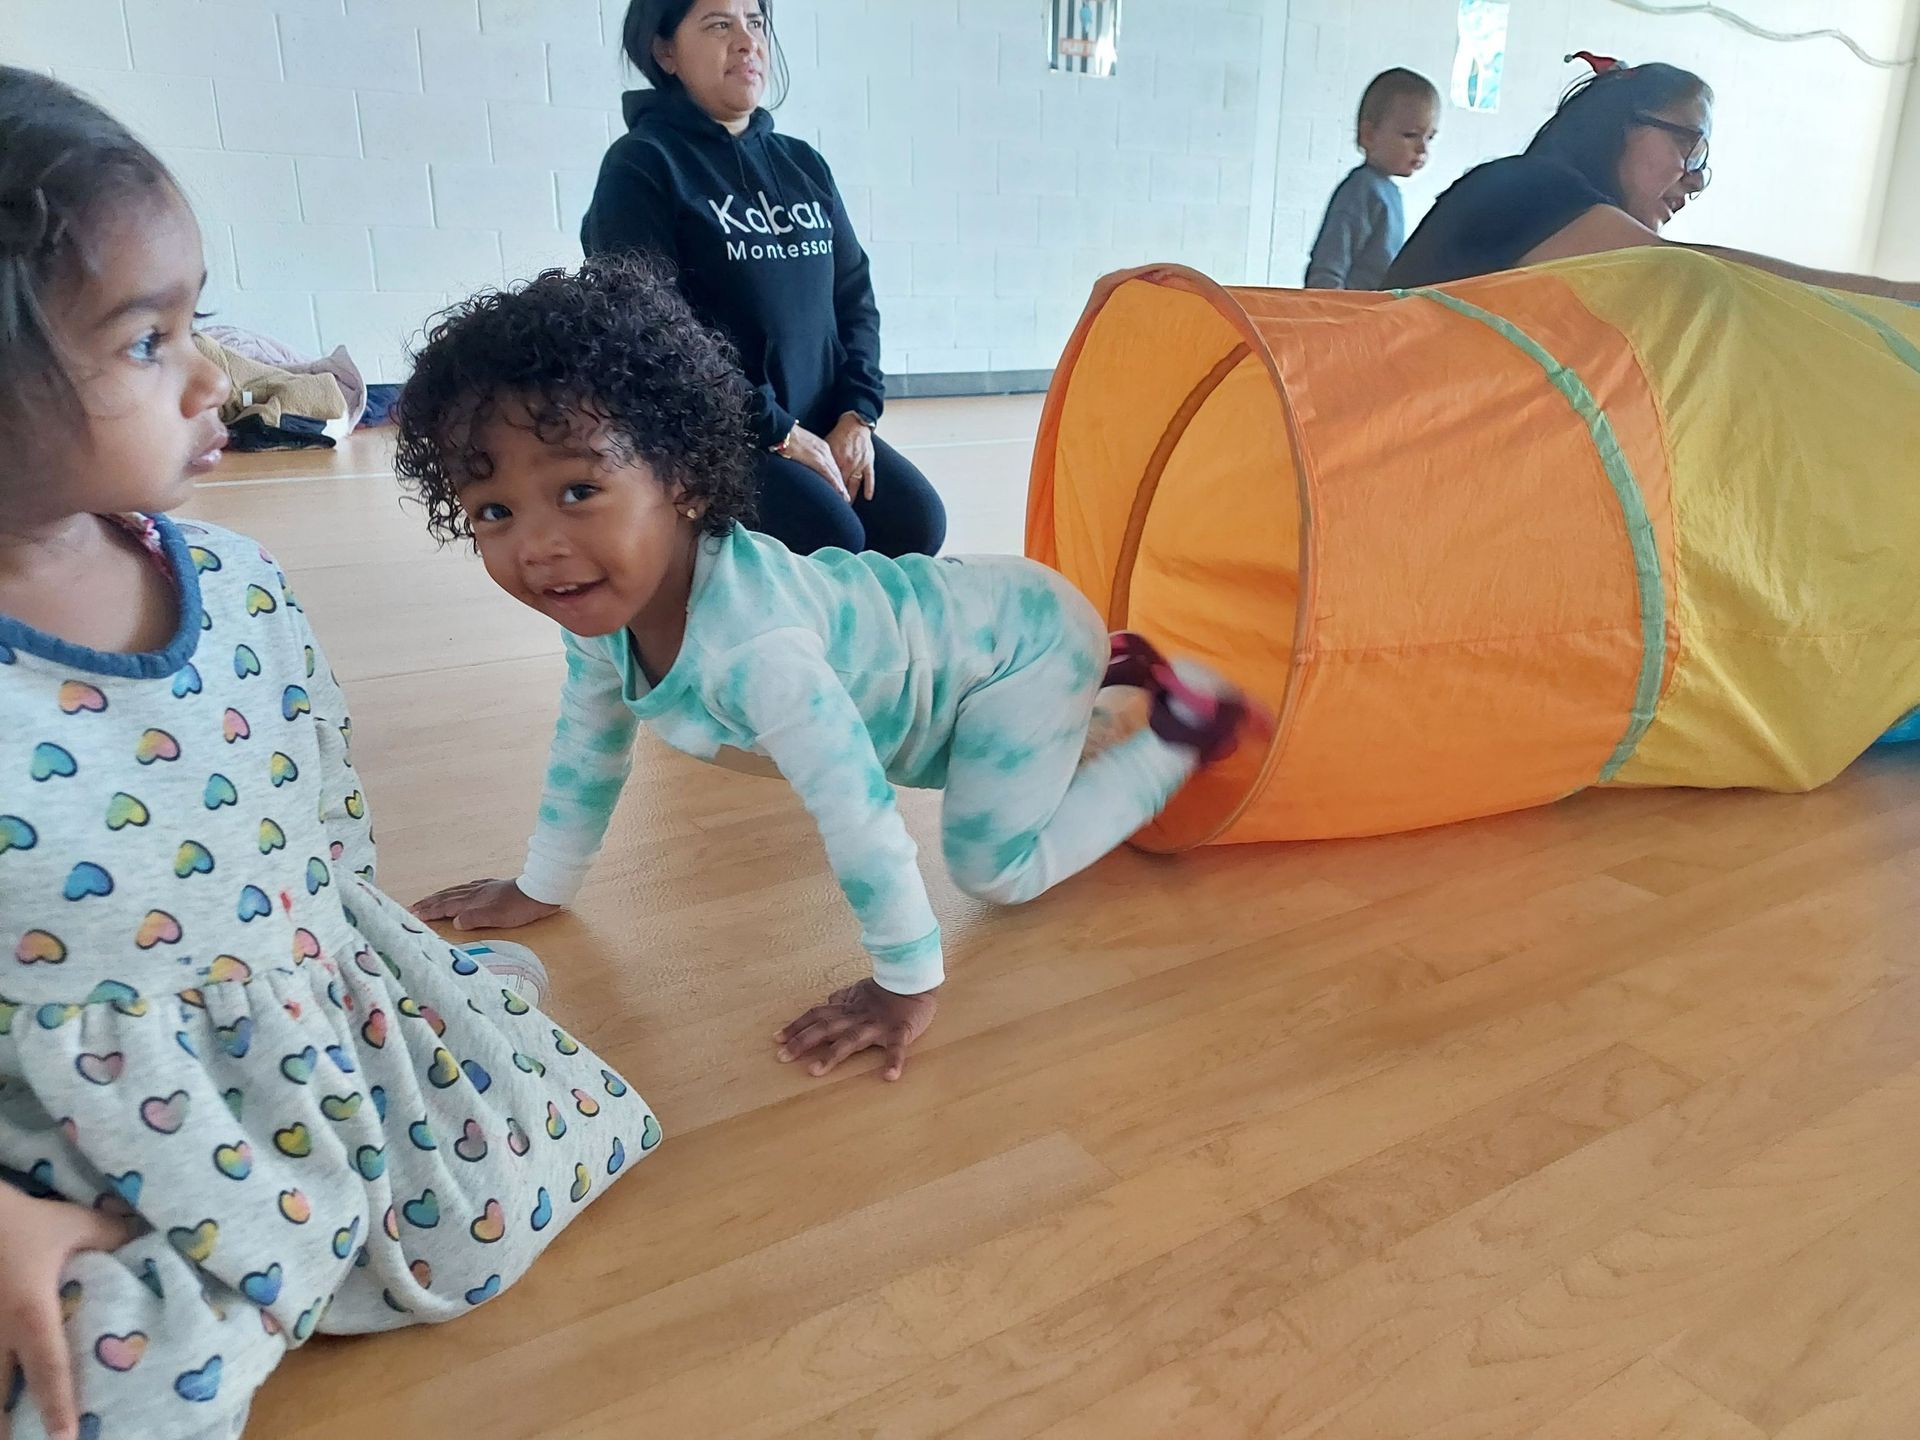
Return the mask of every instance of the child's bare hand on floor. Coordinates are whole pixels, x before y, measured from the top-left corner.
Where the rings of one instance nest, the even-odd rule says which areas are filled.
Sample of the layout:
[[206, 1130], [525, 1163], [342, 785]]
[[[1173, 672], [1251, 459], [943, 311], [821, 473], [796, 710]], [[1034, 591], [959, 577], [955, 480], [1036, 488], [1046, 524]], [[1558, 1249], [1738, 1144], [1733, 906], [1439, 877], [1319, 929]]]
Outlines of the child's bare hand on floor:
[[485, 879], [452, 886], [433, 893], [411, 907], [413, 915], [425, 920], [450, 920], [458, 930], [482, 928], [510, 929], [528, 924], [556, 913], [562, 907], [532, 899], [524, 894], [513, 880]]
[[779, 1045], [778, 1058], [782, 1063], [809, 1062], [809, 1073], [822, 1077], [853, 1055], [872, 1047], [884, 1051], [881, 1076], [890, 1082], [901, 1077], [908, 1047], [926, 1031], [936, 1013], [938, 989], [906, 996], [886, 990], [869, 978], [833, 993], [824, 1004], [817, 1005], [784, 1027], [775, 1037]]
[[[127, 1223], [66, 1201], [35, 1199], [0, 1181], [0, 1375], [12, 1377], [17, 1367], [39, 1410], [48, 1435], [69, 1440], [77, 1431], [77, 1404], [60, 1297], [60, 1276], [70, 1257], [82, 1251], [115, 1249], [129, 1240]], [[0, 1437], [10, 1433], [6, 1416], [0, 1413]]]

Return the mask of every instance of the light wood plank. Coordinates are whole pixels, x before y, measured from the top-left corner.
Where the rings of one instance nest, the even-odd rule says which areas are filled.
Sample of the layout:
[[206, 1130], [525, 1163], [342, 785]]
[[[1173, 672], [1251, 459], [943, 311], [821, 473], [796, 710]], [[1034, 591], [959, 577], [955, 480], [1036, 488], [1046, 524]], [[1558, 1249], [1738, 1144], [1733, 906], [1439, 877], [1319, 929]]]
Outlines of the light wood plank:
[[[663, 1115], [668, 1142], [563, 1235], [515, 1290], [456, 1325], [304, 1348], [258, 1397], [250, 1436], [305, 1440], [347, 1432], [525, 1440], [646, 1435], [878, 1437], [1448, 1436], [1708, 1440], [1909, 1440], [1920, 1428], [1911, 1105], [1920, 1095], [1920, 755], [1876, 753], [1812, 796], [1596, 791], [1549, 809], [1381, 841], [1219, 850], [1172, 859], [1122, 852], [1030, 907], [994, 912], [927, 869], [953, 972], [939, 1020], [896, 1087], [860, 1066], [823, 1084], [771, 1061], [771, 1029], [865, 964], [809, 820], [781, 781], [715, 770], [643, 741], [603, 858], [575, 908], [524, 933], [553, 969], [558, 1014], [633, 1079]], [[552, 630], [494, 590], [470, 553], [435, 548], [388, 472], [390, 436], [370, 431], [329, 453], [235, 458], [196, 494], [189, 513], [254, 534], [280, 558], [351, 695], [359, 765], [382, 836], [382, 883], [399, 897], [519, 866], [555, 707], [560, 653]], [[897, 405], [886, 429], [948, 495], [957, 549], [1017, 549], [1036, 398]], [[925, 855], [938, 856], [938, 796], [904, 795], [902, 810]]]

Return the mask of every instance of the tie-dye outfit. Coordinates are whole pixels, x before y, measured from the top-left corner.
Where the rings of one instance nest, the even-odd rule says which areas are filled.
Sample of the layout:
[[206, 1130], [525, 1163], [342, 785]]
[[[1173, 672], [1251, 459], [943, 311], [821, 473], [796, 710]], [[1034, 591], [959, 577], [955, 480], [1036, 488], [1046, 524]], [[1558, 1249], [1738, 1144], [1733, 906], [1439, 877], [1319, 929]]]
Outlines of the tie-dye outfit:
[[878, 983], [898, 993], [917, 993], [942, 983], [940, 935], [891, 786], [944, 789], [942, 848], [956, 883], [976, 896], [1011, 905], [1032, 898], [1112, 850], [1160, 810], [1195, 767], [1193, 752], [1143, 730], [1084, 763], [1081, 756], [1108, 659], [1108, 637], [1092, 607], [1055, 573], [1019, 557], [889, 558], [831, 550], [797, 557], [774, 540], [737, 528], [700, 542], [681, 653], [658, 685], [649, 685], [626, 631], [590, 639], [567, 634], [567, 674], [541, 807], [520, 887], [531, 898], [558, 904], [571, 900], [598, 850], [627, 772], [639, 720], [680, 751], [710, 761], [725, 746], [772, 758], [816, 820], [836, 877], [859, 919]]
[[[250, 540], [212, 527], [159, 520], [150, 533], [180, 597], [180, 629], [163, 652], [114, 656], [71, 646], [0, 616], [0, 1169], [29, 1190], [133, 1214], [148, 1228], [120, 1251], [76, 1257], [63, 1282], [85, 1437], [168, 1440], [237, 1434], [251, 1396], [288, 1347], [317, 1332], [363, 1332], [455, 1317], [508, 1287], [582, 1207], [660, 1138], [640, 1097], [580, 1044], [373, 887], [373, 841], [347, 748], [350, 726], [341, 694], [278, 570]], [[15, 1394], [14, 1436], [43, 1435], [32, 1401]]]

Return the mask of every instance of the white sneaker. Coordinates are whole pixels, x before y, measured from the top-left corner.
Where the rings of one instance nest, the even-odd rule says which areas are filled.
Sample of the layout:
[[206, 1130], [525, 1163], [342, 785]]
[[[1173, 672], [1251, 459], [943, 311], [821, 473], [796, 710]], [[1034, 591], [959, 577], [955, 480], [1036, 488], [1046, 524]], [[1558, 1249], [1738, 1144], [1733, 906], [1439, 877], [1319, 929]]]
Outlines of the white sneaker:
[[455, 944], [453, 948], [474, 960], [500, 981], [503, 988], [538, 1008], [543, 1006], [549, 990], [549, 977], [544, 965], [530, 948], [513, 942], [499, 941], [474, 941]]

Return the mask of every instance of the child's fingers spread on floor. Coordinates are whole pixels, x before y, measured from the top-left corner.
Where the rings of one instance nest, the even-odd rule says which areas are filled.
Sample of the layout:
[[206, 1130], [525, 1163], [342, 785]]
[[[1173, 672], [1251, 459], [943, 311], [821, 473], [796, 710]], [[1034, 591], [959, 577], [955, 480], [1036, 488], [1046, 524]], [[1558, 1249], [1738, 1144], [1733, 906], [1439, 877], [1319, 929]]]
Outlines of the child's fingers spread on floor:
[[780, 1051], [782, 1061], [805, 1058], [835, 1041], [857, 1022], [844, 1015], [830, 1015], [817, 1020], [787, 1041]]
[[881, 1044], [882, 1038], [878, 1027], [869, 1022], [844, 1031], [836, 1041], [825, 1058], [813, 1063], [810, 1074], [821, 1077], [836, 1068], [852, 1055]]
[[891, 1082], [900, 1079], [903, 1073], [909, 1041], [904, 1037], [897, 1037], [885, 1046], [885, 1058], [881, 1073], [884, 1080]]

